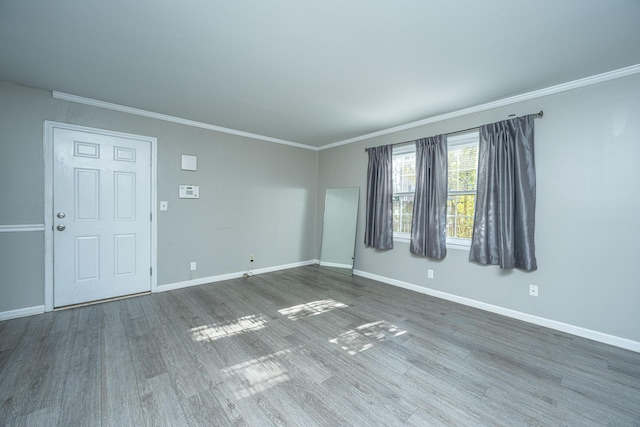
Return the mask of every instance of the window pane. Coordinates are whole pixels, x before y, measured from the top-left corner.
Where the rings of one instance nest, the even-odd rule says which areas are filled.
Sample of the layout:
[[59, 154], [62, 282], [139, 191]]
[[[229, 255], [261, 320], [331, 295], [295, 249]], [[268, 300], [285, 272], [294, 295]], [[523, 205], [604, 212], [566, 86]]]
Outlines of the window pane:
[[393, 193], [406, 192], [411, 192], [415, 191], [415, 152], [405, 153], [407, 154], [394, 155], [393, 160]]
[[448, 181], [449, 191], [475, 191], [477, 176], [476, 172], [477, 168], [477, 153], [478, 147], [476, 143], [472, 145], [466, 145], [450, 148], [448, 152]]
[[410, 233], [411, 228], [413, 205], [413, 195], [396, 195], [393, 199], [393, 231], [401, 233]]
[[473, 231], [473, 226], [475, 202], [475, 194], [466, 194], [464, 195], [450, 195], [447, 204], [447, 236], [451, 237], [460, 238], [471, 239]]

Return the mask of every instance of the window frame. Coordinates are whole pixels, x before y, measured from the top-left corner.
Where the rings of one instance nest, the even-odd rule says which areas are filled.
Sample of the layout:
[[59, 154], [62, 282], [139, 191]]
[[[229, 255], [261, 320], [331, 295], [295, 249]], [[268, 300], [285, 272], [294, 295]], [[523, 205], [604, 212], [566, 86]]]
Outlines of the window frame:
[[[447, 140], [447, 148], [448, 152], [453, 148], [458, 148], [473, 145], [479, 146], [479, 129], [477, 128], [454, 134], [448, 135]], [[447, 236], [447, 247], [469, 250], [471, 246], [471, 239], [451, 237]], [[452, 195], [475, 194], [477, 199], [477, 173], [478, 165], [476, 161], [476, 191], [452, 191], [448, 189], [448, 197]], [[475, 204], [474, 206], [474, 217], [475, 215]]]
[[[410, 142], [412, 143], [401, 144], [393, 146], [392, 151], [392, 160], [397, 156], [405, 155], [413, 152], [415, 160], [415, 142]], [[394, 232], [394, 240], [410, 242], [410, 233], [398, 232]], [[413, 190], [414, 191], [407, 191], [393, 192], [393, 197], [400, 196], [400, 197], [409, 195], [413, 197], [415, 190], [415, 184]]]
[[[447, 155], [452, 147], [457, 148], [463, 146], [476, 144], [479, 145], [479, 129], [475, 128], [467, 131], [447, 135]], [[471, 244], [471, 239], [457, 238], [447, 236], [446, 241], [447, 248], [466, 250], [470, 250]], [[415, 143], [409, 143], [398, 145], [393, 147], [392, 157], [409, 153], [415, 153]], [[410, 233], [403, 233], [394, 231], [393, 235], [394, 241], [409, 243], [411, 238]], [[453, 194], [477, 194], [477, 187], [475, 192], [463, 191], [448, 191], [448, 197]], [[414, 194], [414, 192], [393, 192], [394, 197], [403, 195]]]

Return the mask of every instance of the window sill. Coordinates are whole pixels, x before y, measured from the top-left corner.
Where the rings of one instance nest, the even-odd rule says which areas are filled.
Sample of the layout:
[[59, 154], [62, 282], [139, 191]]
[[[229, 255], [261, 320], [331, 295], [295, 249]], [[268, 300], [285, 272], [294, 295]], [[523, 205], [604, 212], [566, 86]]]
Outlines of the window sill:
[[[471, 241], [466, 239], [449, 239], [446, 245], [448, 250], [449, 249], [459, 250], [470, 251]], [[394, 242], [398, 242], [403, 243], [410, 244], [411, 239], [409, 234], [402, 234], [396, 233], [393, 238]]]
[[459, 250], [470, 251], [470, 242], [468, 243], [447, 243], [447, 249], [452, 249]]
[[401, 233], [394, 233], [393, 240], [395, 241], [393, 242], [410, 243], [410, 236], [409, 234]]

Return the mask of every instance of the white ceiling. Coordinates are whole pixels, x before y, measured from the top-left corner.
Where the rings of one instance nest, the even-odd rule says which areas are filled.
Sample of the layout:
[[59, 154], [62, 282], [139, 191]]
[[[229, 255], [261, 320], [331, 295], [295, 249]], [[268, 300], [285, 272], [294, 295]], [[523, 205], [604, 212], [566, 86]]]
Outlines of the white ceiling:
[[352, 0], [348, 1], [252, 0], [0, 0], [0, 79], [70, 94], [307, 145], [320, 146], [640, 63], [640, 0], [451, 0]]

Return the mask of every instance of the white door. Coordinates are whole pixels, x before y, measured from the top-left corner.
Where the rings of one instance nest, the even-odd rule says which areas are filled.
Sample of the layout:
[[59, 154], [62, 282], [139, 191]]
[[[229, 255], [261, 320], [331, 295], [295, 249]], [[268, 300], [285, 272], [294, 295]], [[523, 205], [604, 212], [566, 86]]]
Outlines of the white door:
[[83, 131], [58, 128], [53, 128], [53, 215], [54, 307], [58, 307], [150, 291], [151, 287], [151, 147], [149, 142], [130, 138], [103, 134], [92, 130]]

